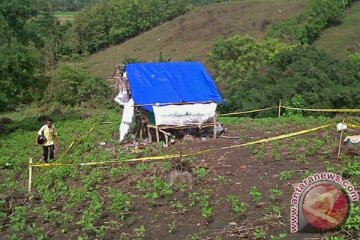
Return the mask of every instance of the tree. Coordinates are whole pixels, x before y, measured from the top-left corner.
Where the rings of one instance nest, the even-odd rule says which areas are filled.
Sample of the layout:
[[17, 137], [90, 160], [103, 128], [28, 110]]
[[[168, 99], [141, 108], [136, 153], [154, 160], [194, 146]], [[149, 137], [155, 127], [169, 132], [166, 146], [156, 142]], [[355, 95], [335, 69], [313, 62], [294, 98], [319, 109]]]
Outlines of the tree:
[[254, 70], [249, 73], [243, 81], [234, 88], [228, 89], [227, 96], [229, 96], [230, 110], [243, 109], [253, 109], [273, 106], [281, 99], [286, 102], [294, 102], [295, 98], [301, 99], [303, 105], [309, 108], [357, 108], [360, 102], [360, 98], [358, 93], [360, 90], [360, 83], [356, 76], [356, 72], [352, 65], [348, 62], [341, 62], [330, 58], [324, 52], [311, 47], [297, 47], [289, 51], [283, 52], [276, 57], [269, 67], [266, 73]]
[[281, 53], [294, 47], [295, 46], [289, 46], [275, 39], [257, 40], [247, 35], [245, 36], [235, 36], [225, 39], [216, 41], [213, 45], [209, 53], [210, 63], [216, 71], [217, 77], [217, 81], [222, 83], [227, 88], [232, 88], [235, 86], [239, 86], [245, 78], [247, 74], [254, 70], [266, 71], [266, 66], [273, 62], [276, 57]]
[[80, 64], [70, 63], [62, 63], [57, 70], [49, 86], [48, 95], [45, 97], [50, 101], [55, 101], [65, 105], [73, 106], [80, 103], [81, 101], [85, 101], [91, 99], [100, 100], [107, 96], [110, 91], [109, 87], [105, 81], [97, 77], [92, 75], [86, 71], [84, 67]]
[[[42, 18], [39, 16], [42, 14], [45, 16], [46, 9], [39, 8], [40, 0], [20, 0], [8, 1], [2, 0], [0, 3], [0, 84], [0, 110], [4, 110], [12, 107], [20, 102], [28, 102], [41, 96], [42, 90], [46, 87], [45, 78], [42, 74], [44, 69], [39, 51], [44, 45], [44, 37], [52, 26], [47, 23], [40, 24]], [[42, 9], [41, 14], [40, 13], [37, 9]], [[44, 25], [44, 29], [39, 27]]]

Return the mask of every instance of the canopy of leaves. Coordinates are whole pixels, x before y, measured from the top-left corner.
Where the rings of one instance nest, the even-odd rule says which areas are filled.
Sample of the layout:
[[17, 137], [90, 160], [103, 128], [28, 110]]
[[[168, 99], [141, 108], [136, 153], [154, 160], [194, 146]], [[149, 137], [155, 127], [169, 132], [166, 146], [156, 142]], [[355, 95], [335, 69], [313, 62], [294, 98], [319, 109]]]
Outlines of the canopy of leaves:
[[64, 63], [59, 66], [55, 75], [51, 81], [48, 89], [46, 98], [50, 101], [55, 101], [65, 105], [73, 106], [89, 99], [100, 100], [107, 96], [110, 92], [110, 89], [108, 85], [104, 80], [94, 76], [87, 72], [84, 67], [79, 64], [69, 63]]
[[96, 1], [94, 0], [49, 0], [49, 2], [54, 11], [77, 11], [81, 9], [94, 3]]
[[248, 36], [234, 36], [226, 39], [216, 41], [210, 51], [209, 56], [210, 62], [218, 76], [216, 80], [222, 82], [225, 86], [225, 88], [231, 88], [240, 84], [248, 73], [252, 70], [257, 70], [266, 71], [266, 66], [274, 61], [275, 58], [281, 53], [294, 47], [295, 46], [289, 46], [275, 39], [262, 40], [258, 40]]
[[286, 102], [296, 102], [300, 99], [303, 106], [311, 108], [357, 108], [360, 102], [360, 82], [355, 69], [350, 62], [341, 62], [331, 59], [323, 52], [311, 47], [300, 47], [300, 46], [286, 52], [283, 52], [277, 56], [269, 67], [268, 72], [264, 73], [255, 70], [248, 74], [244, 80], [235, 87], [227, 90], [226, 94], [228, 98], [230, 110], [241, 109], [253, 109], [274, 106], [281, 99]]
[[40, 0], [19, 0], [9, 1], [1, 0], [0, 3], [0, 95], [0, 110], [4, 110], [12, 107], [20, 102], [28, 102], [41, 96], [42, 91], [46, 86], [43, 74], [45, 61], [43, 61], [43, 54], [45, 50], [45, 45], [49, 43], [50, 36], [54, 34], [54, 29], [55, 21], [48, 9], [46, 3]]
[[138, 34], [184, 13], [188, 10], [188, 0], [100, 0], [95, 4], [85, 8], [75, 15], [74, 29], [79, 39], [79, 43], [81, 51], [95, 52], [102, 48], [111, 44], [115, 44], [123, 41]]

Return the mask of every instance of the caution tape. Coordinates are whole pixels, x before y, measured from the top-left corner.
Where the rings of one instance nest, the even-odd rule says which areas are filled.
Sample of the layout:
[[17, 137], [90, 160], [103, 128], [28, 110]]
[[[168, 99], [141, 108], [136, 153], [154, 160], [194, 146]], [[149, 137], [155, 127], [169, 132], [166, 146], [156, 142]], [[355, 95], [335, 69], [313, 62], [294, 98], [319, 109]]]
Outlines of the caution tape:
[[49, 167], [68, 166], [87, 166], [96, 165], [115, 164], [119, 164], [132, 162], [136, 162], [150, 160], [161, 160], [181, 157], [181, 155], [179, 154], [171, 154], [167, 155], [158, 156], [146, 157], [129, 159], [114, 161], [97, 162], [81, 163], [43, 163], [35, 164], [37, 163], [29, 164], [29, 165], [33, 167]]
[[140, 162], [152, 160], [162, 160], [175, 158], [195, 156], [195, 155], [199, 155], [210, 152], [229, 149], [248, 146], [263, 143], [269, 142], [273, 141], [292, 137], [316, 131], [330, 127], [336, 125], [333, 123], [309, 129], [299, 131], [268, 138], [254, 141], [246, 143], [219, 148], [202, 150], [194, 153], [182, 154], [183, 155], [177, 154], [173, 154], [158, 156], [146, 157], [129, 159], [114, 161], [97, 162], [83, 163], [53, 163], [45, 164], [47, 163], [35, 164], [29, 164], [29, 166], [36, 167], [47, 167], [70, 166], [87, 166], [96, 165], [115, 164], [119, 164], [135, 162]]
[[246, 143], [235, 145], [231, 145], [231, 146], [214, 149], [209, 149], [198, 152], [196, 153], [186, 155], [188, 156], [199, 155], [200, 152], [200, 154], [213, 151], [223, 150], [240, 147], [243, 147], [257, 144], [269, 142], [278, 140], [292, 137], [316, 131], [330, 127], [336, 125], [334, 124], [329, 124], [318, 127], [309, 129], [291, 133], [281, 135], [269, 138], [263, 139], [258, 140]]
[[304, 111], [321, 112], [341, 112], [356, 113], [360, 112], [360, 109], [315, 109], [301, 108], [297, 108], [284, 106], [280, 106], [282, 107], [280, 108], [292, 110]]
[[360, 126], [358, 125], [353, 124], [349, 123], [346, 123], [347, 126], [352, 128], [359, 129], [360, 129]]
[[[107, 124], [118, 123], [116, 122], [100, 122], [98, 123], [94, 123], [90, 129], [88, 130], [86, 134], [89, 134], [90, 133], [95, 129], [96, 125], [101, 124]], [[72, 148], [75, 143], [75, 140], [73, 140], [68, 147], [65, 152], [65, 156], [71, 148]]]
[[220, 114], [217, 116], [226, 116], [237, 115], [251, 113], [264, 111], [271, 110], [276, 108], [278, 107], [268, 107], [270, 108], [259, 109], [246, 111], [238, 112], [228, 113], [224, 114]]

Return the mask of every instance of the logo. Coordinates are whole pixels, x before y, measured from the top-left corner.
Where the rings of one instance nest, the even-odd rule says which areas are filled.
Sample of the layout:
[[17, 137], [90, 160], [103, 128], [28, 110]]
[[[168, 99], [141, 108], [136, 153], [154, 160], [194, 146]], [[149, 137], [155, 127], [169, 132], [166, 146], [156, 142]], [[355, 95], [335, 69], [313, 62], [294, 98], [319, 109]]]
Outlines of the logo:
[[351, 201], [357, 201], [359, 197], [355, 188], [351, 185], [349, 181], [341, 179], [341, 176], [331, 173], [318, 173], [307, 178], [297, 186], [294, 189], [291, 201], [291, 231], [292, 233], [300, 231], [305, 232], [311, 232], [331, 230], [337, 228], [346, 221], [351, 209]]

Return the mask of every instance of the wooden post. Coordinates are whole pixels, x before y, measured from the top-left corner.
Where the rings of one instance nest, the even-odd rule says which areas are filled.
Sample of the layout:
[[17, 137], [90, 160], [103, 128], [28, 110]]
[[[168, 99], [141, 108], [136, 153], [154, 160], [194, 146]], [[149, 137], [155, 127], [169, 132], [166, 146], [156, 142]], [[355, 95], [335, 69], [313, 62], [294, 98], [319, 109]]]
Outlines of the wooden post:
[[278, 113], [278, 119], [281, 115], [281, 109], [282, 105], [281, 104], [281, 100], [279, 100]]
[[157, 143], [161, 142], [160, 141], [159, 134], [159, 130], [157, 125], [156, 127], [156, 135]]
[[342, 139], [343, 134], [344, 130], [344, 127], [345, 119], [343, 119], [341, 131], [340, 136], [339, 142], [338, 151], [337, 159], [339, 159], [341, 151]]
[[140, 140], [143, 141], [143, 136], [144, 124], [142, 120], [140, 123]]
[[168, 139], [170, 138], [168, 137], [172, 135], [171, 134], [161, 129], [159, 129], [160, 132], [164, 134], [165, 142], [168, 147], [169, 142]]
[[31, 156], [29, 159], [29, 175], [28, 188], [28, 192], [31, 192], [32, 178], [32, 165], [31, 165], [33, 162], [33, 160]]
[[147, 130], [149, 141], [149, 143], [152, 143], [152, 140], [151, 129], [148, 124], [147, 126]]
[[213, 127], [213, 138], [215, 141], [216, 137], [216, 132], [217, 128], [216, 124], [217, 120], [217, 115], [216, 112], [213, 120], [214, 127], [213, 125], [214, 129]]

